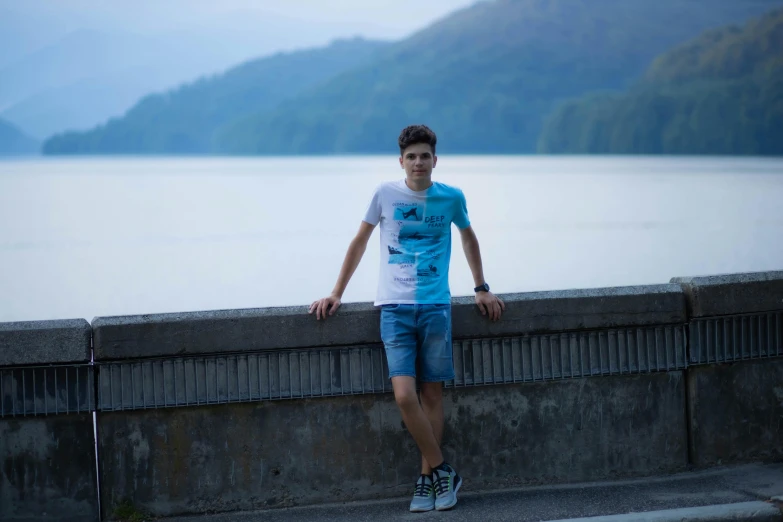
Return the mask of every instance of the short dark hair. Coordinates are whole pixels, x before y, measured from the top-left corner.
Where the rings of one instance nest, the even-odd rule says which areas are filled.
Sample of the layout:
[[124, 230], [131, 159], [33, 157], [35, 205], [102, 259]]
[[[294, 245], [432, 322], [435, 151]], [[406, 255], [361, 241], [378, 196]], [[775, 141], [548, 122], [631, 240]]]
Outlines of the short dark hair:
[[425, 125], [411, 125], [403, 129], [398, 139], [398, 143], [401, 155], [405, 149], [412, 145], [422, 143], [430, 145], [432, 150], [432, 153], [435, 154], [437, 139], [436, 135], [430, 128]]

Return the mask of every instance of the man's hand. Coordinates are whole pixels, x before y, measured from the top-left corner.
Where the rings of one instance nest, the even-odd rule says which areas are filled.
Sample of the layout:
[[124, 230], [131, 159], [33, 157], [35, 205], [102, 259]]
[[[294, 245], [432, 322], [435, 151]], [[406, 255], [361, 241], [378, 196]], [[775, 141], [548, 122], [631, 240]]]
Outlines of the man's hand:
[[475, 297], [475, 301], [483, 315], [489, 315], [490, 320], [496, 321], [500, 318], [502, 313], [505, 309], [505, 305], [502, 300], [490, 292], [478, 292]]
[[312, 303], [308, 313], [312, 314], [315, 311], [317, 320], [327, 317], [327, 310], [329, 316], [333, 315], [341, 305], [341, 298], [332, 294], [331, 296], [320, 299]]

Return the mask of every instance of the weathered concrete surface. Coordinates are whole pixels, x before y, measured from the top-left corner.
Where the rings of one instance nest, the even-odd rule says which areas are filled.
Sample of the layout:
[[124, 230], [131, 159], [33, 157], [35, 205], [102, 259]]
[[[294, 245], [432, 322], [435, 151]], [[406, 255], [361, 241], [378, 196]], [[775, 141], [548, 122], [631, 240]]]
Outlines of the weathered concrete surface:
[[98, 521], [98, 504], [92, 415], [62, 415], [49, 417], [0, 419], [0, 521]]
[[[530, 487], [508, 490], [490, 490], [460, 489], [458, 505], [449, 513], [412, 514], [408, 512], [409, 496], [385, 501], [340, 503], [253, 512], [170, 518], [165, 522], [257, 522], [275, 520], [290, 522], [340, 522], [344, 520], [359, 522], [371, 522], [409, 520], [447, 520], [451, 522], [497, 521], [532, 522], [625, 514], [630, 517], [665, 515], [678, 508], [702, 508], [694, 514], [708, 513], [711, 506], [729, 504], [737, 508], [748, 502], [763, 502], [769, 495], [758, 495], [752, 485], [760, 483], [758, 476], [767, 477], [763, 484], [770, 490], [783, 492], [783, 466], [769, 465], [746, 465], [732, 468], [682, 473], [676, 475], [606, 482], [579, 483], [564, 485]], [[760, 514], [775, 514], [766, 503]], [[739, 520], [771, 520], [768, 518], [748, 518], [745, 512], [746, 517]], [[778, 511], [776, 521], [783, 521], [783, 515]], [[685, 517], [670, 519], [681, 522]]]
[[[370, 303], [344, 304], [336, 315], [320, 322], [308, 313], [308, 307], [292, 307], [95, 318], [92, 323], [96, 361], [175, 355], [232, 352], [238, 351], [380, 343], [379, 310]], [[685, 297], [679, 285], [664, 285], [529, 293], [503, 296], [507, 308], [501, 320], [493, 323], [481, 315], [472, 297], [454, 299], [453, 334], [455, 338], [517, 335], [521, 334], [604, 328], [686, 323]]]
[[60, 363], [88, 362], [90, 358], [91, 330], [90, 324], [84, 319], [19, 322], [0, 323], [0, 366], [25, 365]]
[[[139, 509], [158, 515], [246, 510], [337, 501], [386, 498], [408, 493], [418, 472], [419, 456], [413, 441], [404, 430], [391, 394], [108, 413], [98, 414], [103, 513], [109, 513], [120, 499], [128, 498]], [[644, 375], [568, 380], [541, 383], [448, 390], [445, 397], [446, 427], [443, 450], [464, 476], [466, 489], [591, 480], [672, 472], [687, 466], [687, 444], [684, 411], [685, 392], [682, 371]]]
[[455, 338], [520, 335], [531, 333], [544, 333], [590, 329], [614, 328], [621, 326], [643, 326], [685, 323], [687, 319], [684, 293], [677, 284], [656, 285], [539, 292], [502, 295], [506, 308], [501, 320], [492, 323], [483, 317], [475, 304], [474, 297], [461, 297], [454, 300], [453, 319], [453, 332]]
[[779, 310], [783, 310], [783, 271], [764, 272], [722, 275], [703, 277], [675, 277], [670, 282], [681, 284], [687, 296], [690, 317], [699, 317], [753, 313]]
[[691, 444], [691, 453], [695, 465], [704, 466], [737, 462], [774, 461], [783, 459], [783, 359], [766, 359], [729, 364], [695, 367], [689, 368], [687, 386], [689, 397]]

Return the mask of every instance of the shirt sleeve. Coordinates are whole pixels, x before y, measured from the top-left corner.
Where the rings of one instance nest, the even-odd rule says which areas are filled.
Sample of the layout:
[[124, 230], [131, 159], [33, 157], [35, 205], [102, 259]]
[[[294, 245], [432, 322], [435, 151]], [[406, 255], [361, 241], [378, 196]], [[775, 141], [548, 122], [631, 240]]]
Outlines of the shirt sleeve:
[[468, 213], [465, 195], [461, 190], [458, 190], [455, 205], [455, 209], [453, 221], [459, 229], [464, 229], [470, 226], [470, 221]]
[[374, 226], [378, 224], [380, 220], [382, 211], [381, 194], [381, 186], [379, 185], [375, 190], [365, 213], [363, 220], [364, 221]]

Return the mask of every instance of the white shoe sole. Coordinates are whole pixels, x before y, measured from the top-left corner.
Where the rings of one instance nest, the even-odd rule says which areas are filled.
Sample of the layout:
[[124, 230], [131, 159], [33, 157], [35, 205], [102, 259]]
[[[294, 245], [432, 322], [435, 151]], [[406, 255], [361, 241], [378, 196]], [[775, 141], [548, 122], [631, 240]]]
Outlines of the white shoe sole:
[[455, 488], [454, 493], [454, 498], [452, 503], [448, 505], [438, 507], [437, 504], [435, 508], [438, 511], [442, 511], [450, 509], [454, 507], [457, 503], [457, 493], [460, 488], [462, 484], [462, 480], [460, 480], [460, 481]]

